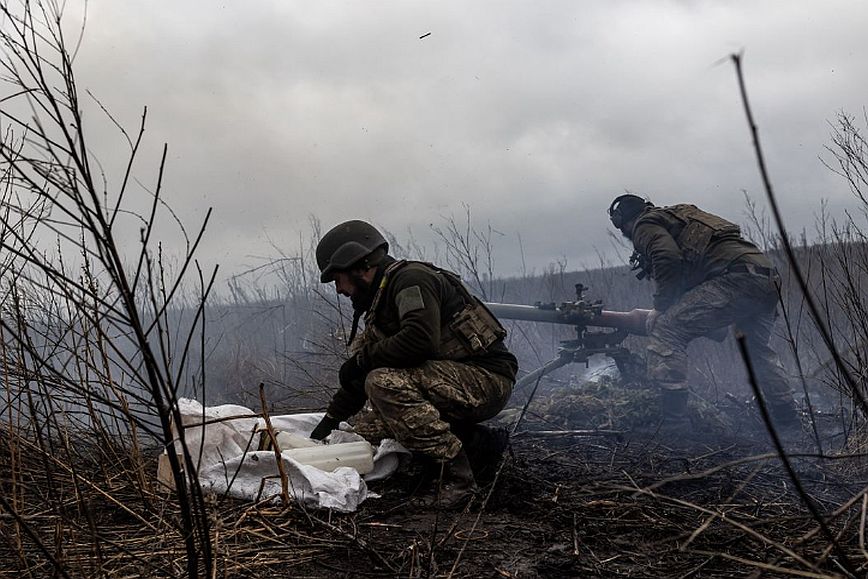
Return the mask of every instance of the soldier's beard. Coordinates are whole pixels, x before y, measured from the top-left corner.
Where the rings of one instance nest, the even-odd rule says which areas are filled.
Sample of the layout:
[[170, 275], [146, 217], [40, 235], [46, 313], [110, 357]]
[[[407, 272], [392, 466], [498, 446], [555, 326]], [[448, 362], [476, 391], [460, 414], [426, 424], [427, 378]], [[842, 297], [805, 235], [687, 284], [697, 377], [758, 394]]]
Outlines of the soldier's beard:
[[366, 281], [359, 274], [350, 274], [350, 280], [354, 286], [354, 292], [350, 299], [354, 310], [363, 312], [368, 310], [372, 304], [373, 298], [375, 293], [372, 289], [372, 284]]

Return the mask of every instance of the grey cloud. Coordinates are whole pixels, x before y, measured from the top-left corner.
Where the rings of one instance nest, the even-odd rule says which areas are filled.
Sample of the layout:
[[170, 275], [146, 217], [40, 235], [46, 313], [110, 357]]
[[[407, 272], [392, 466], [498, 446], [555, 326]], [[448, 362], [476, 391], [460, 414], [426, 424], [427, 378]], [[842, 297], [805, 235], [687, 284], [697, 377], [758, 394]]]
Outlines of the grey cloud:
[[[166, 195], [182, 217], [200, 217], [208, 204], [215, 207], [214, 225], [203, 247], [203, 258], [220, 259], [231, 271], [253, 255], [271, 252], [267, 236], [293, 247], [310, 214], [319, 215], [325, 226], [352, 217], [368, 218], [397, 233], [411, 228], [423, 243], [433, 241], [427, 225], [470, 204], [479, 224], [490, 223], [505, 234], [499, 261], [506, 274], [518, 269], [517, 233], [521, 233], [527, 258], [537, 268], [566, 255], [571, 265], [596, 262], [596, 251], [611, 251], [604, 211], [610, 197], [627, 189], [650, 194], [660, 202], [695, 201], [735, 219], [742, 215], [742, 189], [761, 199], [759, 181], [730, 63], [713, 63], [744, 47], [749, 88], [781, 201], [795, 227], [809, 226], [820, 196], [830, 197], [833, 207], [846, 207], [850, 194], [817, 160], [830, 133], [826, 122], [840, 110], [860, 111], [868, 91], [862, 30], [868, 8], [853, 2], [810, 3], [630, 2], [475, 3], [335, 2], [180, 3], [171, 9], [143, 2], [91, 3], [85, 42], [77, 62], [81, 78], [125, 124], [136, 124], [142, 105], [150, 105], [149, 151], [141, 172], [148, 176], [163, 140], [171, 145]], [[103, 127], [94, 134], [108, 164], [121, 158], [110, 129]]]

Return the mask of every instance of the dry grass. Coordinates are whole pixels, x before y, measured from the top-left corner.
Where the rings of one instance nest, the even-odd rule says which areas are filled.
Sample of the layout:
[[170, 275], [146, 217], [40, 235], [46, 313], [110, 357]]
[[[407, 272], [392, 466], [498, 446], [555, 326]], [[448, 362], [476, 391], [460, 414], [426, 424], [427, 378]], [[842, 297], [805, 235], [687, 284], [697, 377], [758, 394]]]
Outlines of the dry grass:
[[[843, 577], [842, 563], [791, 489], [786, 476], [759, 430], [726, 437], [704, 437], [678, 449], [653, 438], [629, 436], [565, 436], [539, 438], [530, 433], [516, 435], [506, 462], [483, 509], [480, 500], [463, 514], [421, 509], [412, 502], [420, 479], [412, 468], [372, 487], [384, 496], [365, 502], [356, 514], [342, 515], [211, 498], [207, 501], [217, 577], [449, 576], [562, 577], [742, 577], [761, 570], [774, 576]], [[46, 553], [71, 577], [158, 577], [186, 575], [186, 557], [174, 498], [149, 484], [138, 486], [130, 472], [143, 467], [150, 476], [156, 468], [153, 455], [138, 464], [127, 461], [105, 462], [105, 451], [88, 444], [86, 436], [74, 445], [81, 450], [75, 466], [41, 455], [37, 445], [15, 445], [2, 439], [3, 469], [11, 460], [9, 448], [18, 447], [16, 487], [3, 484], [3, 492], [15, 506], [19, 524], [5, 512], [0, 525], [0, 576], [53, 576], [57, 572]], [[813, 500], [822, 506], [845, 554], [862, 573], [868, 564], [868, 554], [861, 549], [868, 482], [848, 468], [856, 458], [841, 456], [822, 459], [808, 455], [793, 459]], [[40, 538], [42, 549], [27, 535], [24, 525]], [[122, 457], [122, 447], [110, 453]]]

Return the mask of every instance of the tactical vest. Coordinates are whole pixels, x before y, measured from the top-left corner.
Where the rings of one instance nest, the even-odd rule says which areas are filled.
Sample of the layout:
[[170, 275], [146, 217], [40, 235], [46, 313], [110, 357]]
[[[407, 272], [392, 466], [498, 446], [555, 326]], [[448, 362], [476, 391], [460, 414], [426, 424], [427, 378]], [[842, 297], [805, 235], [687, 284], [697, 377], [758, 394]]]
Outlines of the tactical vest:
[[353, 343], [353, 350], [357, 351], [363, 344], [384, 339], [386, 335], [376, 327], [376, 313], [391, 278], [397, 271], [410, 263], [420, 264], [443, 276], [459, 293], [464, 301], [464, 307], [458, 310], [441, 328], [441, 336], [438, 351], [438, 359], [449, 360], [461, 360], [486, 353], [492, 345], [506, 337], [507, 332], [497, 319], [480, 300], [471, 294], [457, 275], [427, 262], [400, 260], [389, 265], [385, 270], [370, 307], [365, 317], [365, 330], [359, 337], [358, 344]]
[[[720, 272], [711, 272], [706, 269], [709, 249], [715, 242], [725, 239], [741, 239], [739, 226], [725, 219], [702, 210], [691, 204], [679, 204], [665, 207], [655, 207], [649, 210], [652, 221], [665, 227], [675, 241], [681, 251], [685, 269], [684, 276], [685, 287], [691, 287], [701, 282], [711, 274]], [[641, 267], [647, 274], [650, 266], [647, 256], [640, 256]], [[743, 253], [750, 253], [756, 250], [746, 248]], [[732, 255], [732, 261], [740, 255]]]
[[725, 237], [740, 237], [740, 227], [720, 217], [701, 210], [694, 205], [686, 204], [681, 204], [661, 209], [680, 221], [683, 225], [679, 233], [673, 235], [687, 262], [696, 263], [704, 257], [712, 241]]

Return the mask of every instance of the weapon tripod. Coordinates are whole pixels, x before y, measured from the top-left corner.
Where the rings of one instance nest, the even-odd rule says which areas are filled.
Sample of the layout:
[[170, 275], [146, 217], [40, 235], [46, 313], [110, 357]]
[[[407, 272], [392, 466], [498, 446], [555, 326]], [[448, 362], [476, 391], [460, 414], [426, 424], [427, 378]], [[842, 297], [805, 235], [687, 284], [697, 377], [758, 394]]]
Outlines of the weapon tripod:
[[[621, 374], [629, 380], [641, 377], [644, 370], [643, 359], [620, 344], [630, 334], [644, 334], [644, 324], [648, 310], [634, 310], [630, 312], [615, 312], [603, 310], [602, 301], [589, 302], [583, 297], [587, 287], [580, 283], [575, 285], [576, 300], [558, 305], [554, 303], [536, 303], [533, 307], [508, 304], [487, 304], [493, 313], [500, 318], [555, 323], [575, 326], [576, 338], [561, 341], [557, 356], [517, 381], [515, 387], [520, 388], [535, 382], [557, 369], [572, 363], [584, 363], [587, 368], [590, 357], [598, 354], [607, 356], [613, 360]], [[615, 327], [615, 331], [593, 331], [591, 327]]]

